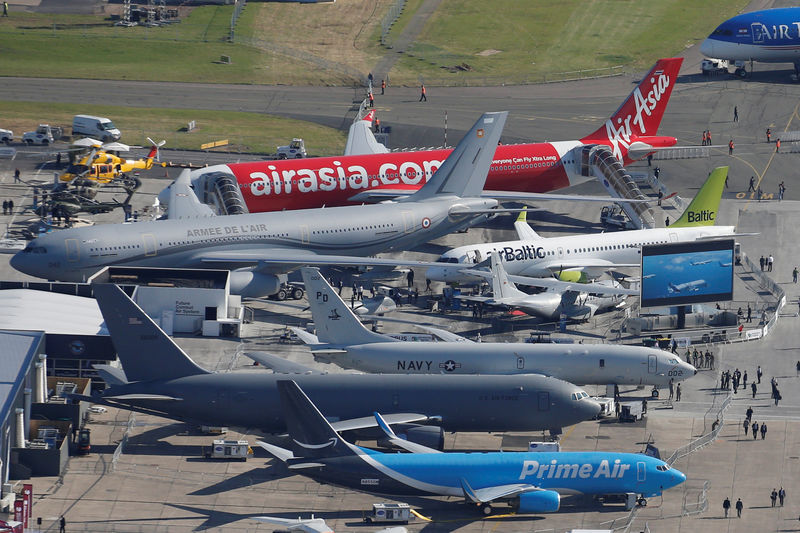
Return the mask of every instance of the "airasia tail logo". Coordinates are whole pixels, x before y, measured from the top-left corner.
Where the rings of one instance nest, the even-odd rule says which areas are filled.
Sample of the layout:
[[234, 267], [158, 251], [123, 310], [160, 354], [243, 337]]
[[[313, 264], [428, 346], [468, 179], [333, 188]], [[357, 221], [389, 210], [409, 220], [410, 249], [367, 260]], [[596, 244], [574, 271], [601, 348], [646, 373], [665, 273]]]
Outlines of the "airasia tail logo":
[[[656, 71], [650, 79], [650, 89], [647, 94], [643, 95], [639, 85], [635, 88], [632, 96], [635, 107], [634, 114], [629, 114], [623, 119], [621, 115], [616, 118], [616, 126], [613, 118], [606, 120], [606, 133], [611, 145], [614, 156], [621, 160], [631, 144], [633, 135], [647, 135], [647, 127], [644, 116], [651, 117], [666, 90], [670, 87], [671, 79], [661, 71]], [[635, 133], [632, 129], [632, 125], [639, 129]]]

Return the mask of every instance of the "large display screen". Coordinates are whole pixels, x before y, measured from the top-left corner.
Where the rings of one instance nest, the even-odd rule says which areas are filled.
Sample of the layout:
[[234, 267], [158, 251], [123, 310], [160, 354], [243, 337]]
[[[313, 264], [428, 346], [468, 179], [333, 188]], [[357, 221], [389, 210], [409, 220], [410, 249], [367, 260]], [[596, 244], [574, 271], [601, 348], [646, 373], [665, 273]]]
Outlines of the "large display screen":
[[642, 274], [641, 307], [653, 307], [670, 306], [695, 303], [733, 300], [733, 283], [734, 239], [644, 246], [642, 250]]

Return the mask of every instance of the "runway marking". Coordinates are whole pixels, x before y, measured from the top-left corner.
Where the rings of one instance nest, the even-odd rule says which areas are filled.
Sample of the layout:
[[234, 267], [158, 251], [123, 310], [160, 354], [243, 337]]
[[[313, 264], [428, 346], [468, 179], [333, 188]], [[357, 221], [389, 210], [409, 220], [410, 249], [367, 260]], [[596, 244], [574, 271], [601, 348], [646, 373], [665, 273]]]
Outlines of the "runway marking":
[[[756, 185], [755, 186], [757, 191], [759, 188], [764, 176], [768, 170], [774, 157], [779, 152], [773, 151], [762, 173], [760, 175], [752, 165], [737, 157], [740, 161], [744, 162], [753, 169], [758, 178]], [[800, 101], [795, 107], [789, 118], [789, 119], [783, 131], [785, 132], [789, 131], [790, 126], [795, 117], [800, 118], [798, 114], [798, 108], [800, 108]], [[752, 197], [746, 204], [743, 210], [746, 211], [751, 203], [754, 199]], [[756, 197], [755, 201], [759, 201]]]

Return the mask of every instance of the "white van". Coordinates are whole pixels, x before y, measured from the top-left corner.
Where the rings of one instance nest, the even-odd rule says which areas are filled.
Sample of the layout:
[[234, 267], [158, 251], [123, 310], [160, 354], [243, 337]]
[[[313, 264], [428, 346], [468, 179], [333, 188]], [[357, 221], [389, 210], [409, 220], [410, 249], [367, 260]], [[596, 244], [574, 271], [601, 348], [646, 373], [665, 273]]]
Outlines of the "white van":
[[121, 133], [116, 127], [110, 119], [101, 117], [86, 115], [76, 115], [73, 120], [72, 131], [73, 135], [84, 135], [101, 140], [104, 142], [111, 141], [116, 141], [120, 139]]

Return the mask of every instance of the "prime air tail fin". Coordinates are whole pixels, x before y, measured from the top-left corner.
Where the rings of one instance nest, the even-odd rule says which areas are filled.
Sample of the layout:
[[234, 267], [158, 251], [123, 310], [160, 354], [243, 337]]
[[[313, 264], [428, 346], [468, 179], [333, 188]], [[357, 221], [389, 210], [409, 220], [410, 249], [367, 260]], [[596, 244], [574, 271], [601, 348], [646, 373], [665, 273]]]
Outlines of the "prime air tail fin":
[[580, 140], [585, 144], [601, 144], [610, 145], [614, 154], [622, 162], [631, 144], [643, 138], [656, 136], [660, 124], [666, 107], [676, 82], [683, 58], [659, 59], [656, 64], [634, 89], [617, 111], [599, 129]]
[[278, 380], [277, 385], [284, 417], [289, 435], [292, 441], [292, 447], [296, 457], [309, 458], [321, 458], [348, 455], [352, 452], [339, 435], [295, 381], [291, 380]]
[[394, 339], [372, 332], [363, 325], [347, 305], [325, 279], [316, 268], [305, 267], [300, 269], [302, 274], [316, 330], [316, 334], [319, 341], [326, 344], [347, 345], [394, 341]]
[[171, 379], [209, 373], [194, 363], [182, 349], [168, 336], [115, 284], [95, 284], [92, 288], [118, 356], [122, 364], [126, 378], [129, 382]]
[[670, 228], [677, 227], [687, 227], [710, 226], [715, 224], [716, 217], [728, 172], [729, 167], [718, 167], [712, 171], [704, 184], [679, 219], [669, 226]]
[[527, 222], [527, 208], [520, 212], [517, 219], [514, 224], [515, 229], [520, 240], [540, 240], [541, 238], [530, 226]]
[[399, 201], [416, 201], [440, 195], [449, 195], [461, 197], [477, 197], [481, 196], [492, 160], [506, 121], [508, 112], [490, 112], [482, 115], [425, 185], [417, 192]]
[[518, 297], [528, 296], [525, 293], [517, 289], [515, 285], [509, 281], [507, 273], [503, 267], [499, 252], [495, 252], [490, 255], [491, 261], [492, 284], [494, 299], [499, 301], [501, 298]]

